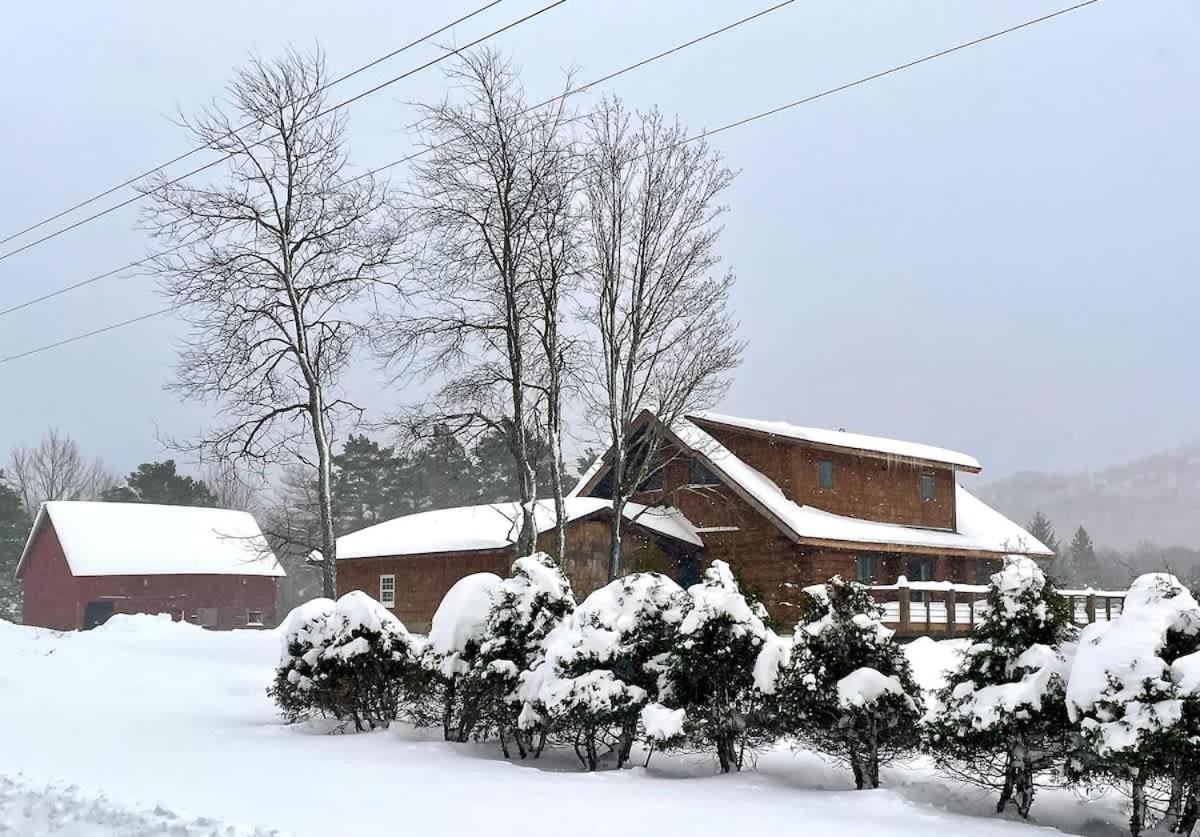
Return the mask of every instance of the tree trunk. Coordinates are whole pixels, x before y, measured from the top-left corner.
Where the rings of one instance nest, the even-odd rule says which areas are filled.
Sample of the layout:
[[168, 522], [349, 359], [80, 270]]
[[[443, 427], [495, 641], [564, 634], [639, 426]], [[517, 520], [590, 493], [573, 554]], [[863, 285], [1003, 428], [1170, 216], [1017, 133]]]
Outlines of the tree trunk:
[[623, 768], [629, 761], [633, 744], [636, 738], [637, 728], [637, 715], [623, 723], [618, 744], [618, 757], [617, 768]]
[[1023, 819], [1028, 819], [1035, 792], [1033, 769], [1027, 760], [1017, 767], [1016, 772], [1013, 798], [1019, 814]]
[[1131, 837], [1138, 837], [1142, 832], [1145, 823], [1146, 811], [1145, 786], [1149, 770], [1143, 766], [1137, 770], [1133, 776], [1131, 792], [1132, 806], [1130, 821], [1130, 831]]
[[999, 799], [996, 806], [996, 813], [1003, 813], [1013, 796], [1016, 779], [1016, 770], [1011, 752], [1007, 759], [1002, 787]]
[[336, 537], [334, 529], [332, 491], [332, 453], [324, 426], [322, 401], [319, 391], [315, 391], [310, 394], [310, 411], [318, 463], [319, 515], [320, 519], [322, 550], [322, 594], [328, 598], [337, 598], [336, 566]]
[[1176, 833], [1187, 835], [1191, 834], [1200, 818], [1200, 779], [1188, 783], [1185, 800]]

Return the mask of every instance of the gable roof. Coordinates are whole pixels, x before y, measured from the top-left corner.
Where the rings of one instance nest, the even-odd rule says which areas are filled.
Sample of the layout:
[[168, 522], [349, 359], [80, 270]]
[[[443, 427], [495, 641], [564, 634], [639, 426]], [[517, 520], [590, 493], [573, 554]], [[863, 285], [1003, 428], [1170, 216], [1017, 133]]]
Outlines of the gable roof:
[[[520, 503], [510, 502], [459, 507], [415, 513], [373, 525], [337, 538], [338, 560], [508, 548], [515, 544], [521, 521]], [[628, 502], [623, 517], [628, 521], [664, 536], [698, 546], [703, 545], [699, 535], [682, 514], [671, 508], [650, 507]], [[571, 497], [566, 499], [567, 520], [571, 522], [611, 509], [611, 501], [601, 498]], [[556, 518], [553, 500], [538, 500], [534, 509], [534, 519], [539, 534], [555, 528]]]
[[269, 547], [254, 517], [248, 513], [222, 509], [148, 504], [81, 501], [51, 501], [42, 504], [16, 570], [19, 577], [36, 536], [47, 522], [52, 525], [73, 576], [155, 575], [224, 575], [284, 577], [285, 573]]
[[915, 462], [948, 466], [952, 468], [972, 472], [981, 470], [980, 463], [975, 458], [960, 452], [925, 444], [843, 431], [800, 426], [784, 422], [743, 418], [712, 412], [699, 412], [687, 415], [689, 420], [703, 427], [707, 424], [735, 428], [753, 433], [780, 437], [822, 448], [840, 448], [863, 455], [909, 460]]
[[[795, 542], [846, 547], [929, 549], [998, 554], [1013, 553], [1049, 557], [1053, 552], [1018, 525], [985, 504], [956, 482], [956, 531], [873, 521], [831, 513], [790, 500], [772, 480], [742, 460], [694, 421], [685, 418], [677, 421], [671, 429], [662, 428], [670, 442], [700, 458], [731, 490], [769, 519], [787, 536]], [[607, 466], [601, 455], [571, 492], [577, 494], [591, 490]]]

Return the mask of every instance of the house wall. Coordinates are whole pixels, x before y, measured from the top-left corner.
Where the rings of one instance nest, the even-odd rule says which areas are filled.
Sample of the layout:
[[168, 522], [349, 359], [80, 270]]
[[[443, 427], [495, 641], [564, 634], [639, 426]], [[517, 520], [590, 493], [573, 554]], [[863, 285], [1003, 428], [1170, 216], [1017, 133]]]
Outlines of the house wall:
[[[813, 448], [791, 440], [705, 424], [704, 429], [746, 463], [768, 476], [792, 501], [841, 515], [897, 524], [949, 529], [955, 529], [955, 485], [953, 469], [920, 466], [898, 460], [855, 455]], [[822, 460], [832, 461], [833, 484], [831, 489], [819, 488], [818, 462]], [[922, 500], [920, 478], [924, 472], [935, 478], [934, 499]]]
[[[509, 575], [514, 558], [513, 550], [507, 548], [368, 558], [342, 559], [337, 562], [337, 591], [339, 596], [353, 590], [360, 590], [378, 600], [380, 575], [395, 575], [396, 603], [393, 613], [412, 631], [428, 631], [434, 613], [449, 588], [465, 575], [488, 572], [504, 577]], [[568, 557], [563, 566], [578, 601], [607, 583], [610, 521], [606, 516], [573, 521], [567, 529]], [[670, 574], [683, 547], [657, 537], [635, 524], [626, 524], [622, 540], [622, 568], [625, 572], [654, 570]], [[549, 531], [538, 536], [538, 549], [553, 553], [556, 533]]]
[[248, 611], [262, 611], [265, 626], [276, 625], [276, 579], [272, 577], [219, 575], [73, 576], [52, 524], [46, 523], [36, 534], [22, 575], [23, 593], [22, 623], [60, 630], [74, 630], [82, 627], [86, 605], [90, 601], [112, 601], [114, 613], [170, 613], [173, 619], [196, 621], [200, 609], [215, 609], [216, 629], [246, 628]]

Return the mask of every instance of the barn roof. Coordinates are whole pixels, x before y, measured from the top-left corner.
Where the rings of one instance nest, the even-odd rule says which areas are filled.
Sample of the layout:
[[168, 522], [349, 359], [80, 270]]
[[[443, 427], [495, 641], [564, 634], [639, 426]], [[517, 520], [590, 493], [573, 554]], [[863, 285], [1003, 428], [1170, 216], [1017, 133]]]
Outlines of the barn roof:
[[[521, 520], [520, 504], [512, 502], [458, 507], [406, 515], [339, 537], [337, 543], [337, 559], [346, 559], [508, 548], [515, 543]], [[630, 503], [625, 506], [625, 519], [656, 533], [697, 546], [703, 545], [699, 535], [682, 514], [672, 508], [650, 507]], [[611, 508], [611, 502], [604, 498], [572, 497], [565, 500], [568, 521], [579, 520]], [[540, 533], [554, 529], [556, 518], [553, 500], [538, 500], [535, 507], [535, 522]]]
[[925, 444], [843, 431], [800, 426], [784, 422], [736, 417], [713, 412], [699, 412], [687, 416], [693, 422], [701, 425], [710, 424], [741, 429], [755, 433], [785, 438], [824, 448], [841, 448], [862, 454], [883, 456], [941, 465], [973, 472], [981, 470], [980, 463], [975, 458], [960, 452]]
[[[1011, 553], [1048, 557], [1054, 553], [1017, 524], [987, 505], [956, 483], [956, 530], [938, 529], [874, 521], [836, 514], [794, 502], [768, 477], [745, 462], [701, 427], [698, 421], [679, 418], [666, 434], [674, 443], [696, 455], [736, 493], [771, 520], [781, 531], [794, 541], [848, 547], [942, 549], [958, 552]], [[572, 496], [581, 496], [592, 489], [607, 467], [603, 457], [599, 457], [572, 490]]]
[[36, 535], [47, 521], [52, 524], [73, 576], [152, 575], [211, 575], [280, 576], [286, 575], [267, 543], [254, 517], [244, 512], [221, 509], [148, 504], [77, 501], [49, 501], [41, 506], [16, 572], [20, 575]]

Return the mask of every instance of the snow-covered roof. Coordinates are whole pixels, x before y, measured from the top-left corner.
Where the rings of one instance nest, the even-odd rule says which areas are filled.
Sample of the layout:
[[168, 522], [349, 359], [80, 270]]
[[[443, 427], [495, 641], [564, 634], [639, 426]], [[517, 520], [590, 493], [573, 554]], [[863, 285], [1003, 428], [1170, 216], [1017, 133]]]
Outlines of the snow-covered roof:
[[73, 576], [154, 575], [196, 574], [203, 575], [285, 576], [253, 516], [248, 513], [222, 509], [148, 504], [77, 501], [49, 501], [41, 506], [16, 572], [20, 574], [35, 537], [47, 519], [52, 524]]
[[[417, 513], [389, 520], [340, 537], [337, 543], [337, 559], [347, 559], [508, 548], [516, 542], [522, 513], [517, 502], [458, 507]], [[651, 531], [698, 546], [704, 544], [693, 527], [681, 513], [669, 507], [649, 507], [629, 502], [624, 509], [624, 518]], [[602, 498], [570, 497], [565, 500], [568, 522], [611, 508], [611, 501]], [[534, 519], [539, 533], [554, 529], [556, 519], [553, 500], [538, 500], [535, 506]]]
[[955, 468], [973, 471], [981, 470], [979, 462], [971, 456], [951, 450], [924, 444], [842, 431], [799, 426], [784, 422], [743, 418], [711, 412], [697, 412], [687, 417], [696, 421], [713, 423], [786, 438], [817, 445], [842, 448], [901, 458], [946, 464]]
[[691, 420], [680, 419], [672, 429], [679, 441], [702, 457], [737, 490], [766, 511], [794, 539], [950, 549], [1049, 556], [1054, 553], [1022, 528], [982, 502], [960, 486], [956, 485], [957, 532], [866, 520], [831, 513], [790, 500], [772, 480], [743, 461]]

